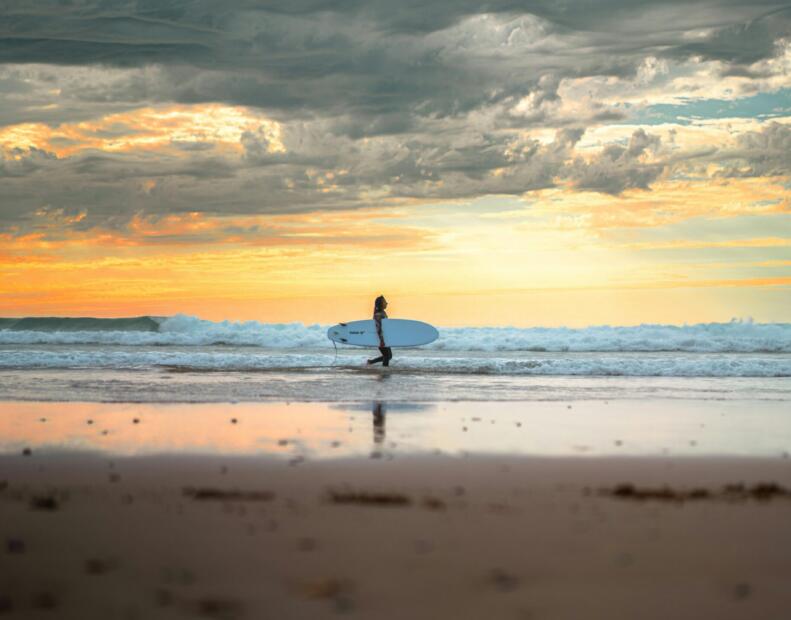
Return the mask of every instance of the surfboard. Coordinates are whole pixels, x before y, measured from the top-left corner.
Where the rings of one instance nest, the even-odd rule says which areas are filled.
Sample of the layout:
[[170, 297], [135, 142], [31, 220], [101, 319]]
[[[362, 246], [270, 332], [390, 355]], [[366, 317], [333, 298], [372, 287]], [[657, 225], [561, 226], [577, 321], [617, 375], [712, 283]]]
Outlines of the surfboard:
[[[437, 339], [439, 335], [437, 329], [426, 323], [414, 320], [394, 319], [382, 319], [382, 327], [385, 345], [389, 347], [410, 347], [428, 344]], [[374, 320], [359, 320], [335, 325], [329, 328], [327, 335], [330, 340], [340, 344], [367, 347], [379, 347], [379, 341]]]

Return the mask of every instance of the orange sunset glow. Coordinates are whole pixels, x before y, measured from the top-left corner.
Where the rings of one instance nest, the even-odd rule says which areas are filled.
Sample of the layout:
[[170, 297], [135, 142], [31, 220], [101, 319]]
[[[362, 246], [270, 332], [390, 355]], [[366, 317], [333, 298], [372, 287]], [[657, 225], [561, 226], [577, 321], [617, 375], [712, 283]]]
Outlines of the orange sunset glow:
[[[327, 323], [364, 313], [374, 295], [387, 291], [396, 313], [416, 313], [441, 325], [564, 324], [717, 321], [749, 316], [766, 322], [789, 319], [791, 242], [788, 151], [791, 140], [789, 46], [783, 38], [770, 56], [755, 59], [750, 70], [721, 78], [725, 61], [700, 56], [671, 59], [636, 50], [622, 60], [636, 66], [636, 74], [576, 76], [566, 68], [544, 66], [539, 56], [515, 96], [478, 102], [464, 117], [421, 112], [420, 103], [397, 112], [412, 115], [411, 129], [376, 129], [390, 111], [354, 113], [355, 91], [321, 90], [321, 82], [309, 82], [316, 95], [285, 89], [300, 104], [290, 113], [262, 93], [258, 104], [223, 83], [223, 72], [179, 73], [165, 62], [142, 66], [62, 65], [6, 63], [4, 76], [19, 87], [14, 110], [0, 119], [4, 219], [0, 223], [0, 313], [6, 316], [83, 315], [112, 317], [185, 313], [212, 319]], [[446, 32], [452, 37], [477, 28], [482, 39], [466, 52], [484, 56], [507, 29], [512, 43], [525, 26], [498, 17], [488, 21], [463, 20]], [[441, 109], [444, 95], [436, 91], [425, 96]], [[588, 306], [588, 316], [575, 315], [567, 304]], [[335, 110], [336, 101], [347, 101], [348, 111]]]

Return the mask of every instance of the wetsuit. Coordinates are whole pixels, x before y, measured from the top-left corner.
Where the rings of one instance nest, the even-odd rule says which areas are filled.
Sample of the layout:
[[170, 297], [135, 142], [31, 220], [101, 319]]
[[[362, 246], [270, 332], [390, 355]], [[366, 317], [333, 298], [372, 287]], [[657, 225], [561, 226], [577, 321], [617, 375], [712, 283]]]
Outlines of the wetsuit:
[[[380, 346], [379, 349], [381, 356], [374, 359], [368, 360], [368, 364], [374, 364], [382, 361], [383, 366], [389, 366], [389, 362], [392, 357], [392, 352], [390, 347]], [[376, 330], [379, 337], [380, 343], [384, 343], [384, 340], [382, 330], [381, 320], [387, 318], [387, 313], [383, 310], [374, 313], [373, 318], [376, 325]]]

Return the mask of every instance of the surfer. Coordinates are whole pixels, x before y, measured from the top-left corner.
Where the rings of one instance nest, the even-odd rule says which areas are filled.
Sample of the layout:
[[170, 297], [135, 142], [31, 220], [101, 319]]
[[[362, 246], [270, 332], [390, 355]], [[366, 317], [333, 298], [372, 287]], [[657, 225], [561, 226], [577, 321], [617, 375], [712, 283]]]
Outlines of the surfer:
[[380, 295], [375, 300], [373, 316], [379, 341], [379, 350], [381, 354], [379, 357], [366, 361], [369, 365], [381, 362], [385, 367], [389, 366], [389, 362], [392, 357], [392, 353], [391, 348], [386, 346], [383, 335], [382, 326], [382, 320], [387, 318], [386, 308], [388, 304], [384, 296]]

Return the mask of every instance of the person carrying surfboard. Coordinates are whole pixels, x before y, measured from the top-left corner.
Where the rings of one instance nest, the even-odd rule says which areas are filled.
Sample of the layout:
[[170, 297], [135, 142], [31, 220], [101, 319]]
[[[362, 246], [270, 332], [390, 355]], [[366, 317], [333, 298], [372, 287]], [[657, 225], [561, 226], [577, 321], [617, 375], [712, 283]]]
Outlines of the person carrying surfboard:
[[381, 354], [379, 357], [367, 360], [368, 365], [382, 362], [384, 367], [389, 366], [389, 362], [392, 357], [392, 353], [391, 348], [386, 346], [384, 339], [382, 327], [382, 319], [388, 318], [385, 310], [388, 304], [384, 296], [380, 295], [375, 300], [373, 315], [373, 319], [375, 323], [376, 330], [379, 340], [379, 350]]

